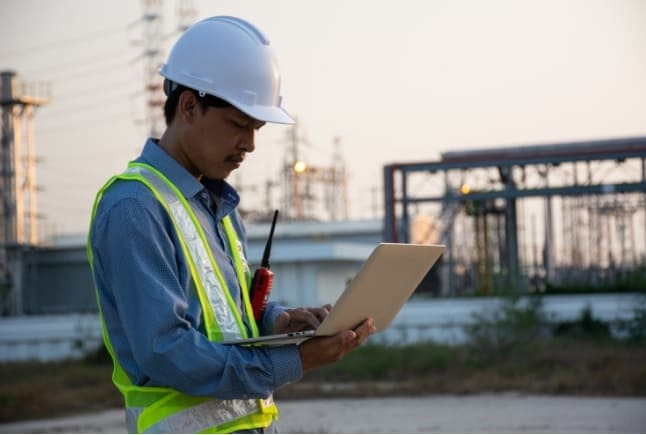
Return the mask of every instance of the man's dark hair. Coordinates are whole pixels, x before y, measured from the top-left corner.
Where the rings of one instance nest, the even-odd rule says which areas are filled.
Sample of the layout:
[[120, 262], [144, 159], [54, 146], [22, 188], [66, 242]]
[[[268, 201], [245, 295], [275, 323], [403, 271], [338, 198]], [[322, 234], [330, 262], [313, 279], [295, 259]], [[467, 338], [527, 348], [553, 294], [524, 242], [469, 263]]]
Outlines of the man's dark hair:
[[203, 113], [207, 110], [208, 107], [214, 107], [223, 108], [231, 106], [231, 104], [220, 98], [207, 94], [202, 97], [200, 97], [198, 92], [182, 85], [177, 84], [175, 88], [169, 94], [164, 105], [164, 114], [167, 127], [173, 121], [176, 111], [180, 95], [185, 91], [193, 92], [197, 99], [200, 107]]

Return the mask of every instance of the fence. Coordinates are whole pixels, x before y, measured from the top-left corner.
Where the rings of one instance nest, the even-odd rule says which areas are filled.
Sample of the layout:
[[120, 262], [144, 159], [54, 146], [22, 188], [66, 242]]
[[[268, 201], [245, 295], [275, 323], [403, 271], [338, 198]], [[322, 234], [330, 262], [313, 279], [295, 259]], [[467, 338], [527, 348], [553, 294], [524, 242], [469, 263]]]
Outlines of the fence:
[[[97, 349], [102, 342], [100, 321], [97, 314], [26, 316], [0, 319], [0, 362], [33, 360], [50, 361], [81, 357], [87, 352]], [[404, 307], [387, 330], [370, 338], [374, 343], [401, 344], [430, 340], [441, 343], [458, 344], [466, 339], [463, 327], [474, 322], [473, 314], [497, 309], [503, 301], [497, 298], [456, 298], [452, 299], [413, 300]], [[548, 318], [554, 322], [578, 319], [583, 311], [588, 306], [593, 318], [607, 322], [630, 319], [643, 301], [639, 294], [623, 294], [569, 295], [543, 296], [543, 307]]]

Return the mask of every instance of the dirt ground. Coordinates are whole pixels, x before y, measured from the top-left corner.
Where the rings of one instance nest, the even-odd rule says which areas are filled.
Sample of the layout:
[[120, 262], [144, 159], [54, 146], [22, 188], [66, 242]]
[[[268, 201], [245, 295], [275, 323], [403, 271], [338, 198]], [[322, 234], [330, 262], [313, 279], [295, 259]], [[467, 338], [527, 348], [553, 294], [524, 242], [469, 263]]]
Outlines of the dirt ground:
[[[281, 416], [279, 423], [280, 431], [286, 433], [646, 433], [646, 398], [547, 396], [539, 396], [509, 393], [456, 396], [395, 397], [391, 398], [279, 401]], [[0, 433], [124, 433], [123, 410], [110, 410], [81, 416], [46, 420], [22, 422], [0, 425]]]

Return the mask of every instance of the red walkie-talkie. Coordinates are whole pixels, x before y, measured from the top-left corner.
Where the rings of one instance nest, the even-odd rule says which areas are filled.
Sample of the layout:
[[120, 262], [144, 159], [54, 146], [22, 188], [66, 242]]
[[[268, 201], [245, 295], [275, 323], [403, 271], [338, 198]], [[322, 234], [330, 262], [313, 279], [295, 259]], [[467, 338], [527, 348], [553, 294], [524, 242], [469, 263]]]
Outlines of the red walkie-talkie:
[[254, 317], [258, 323], [260, 321], [265, 307], [267, 303], [272, 286], [273, 280], [273, 273], [270, 269], [269, 257], [270, 257], [273, 235], [278, 214], [278, 210], [275, 210], [269, 236], [264, 251], [260, 267], [255, 271], [251, 285], [251, 300]]

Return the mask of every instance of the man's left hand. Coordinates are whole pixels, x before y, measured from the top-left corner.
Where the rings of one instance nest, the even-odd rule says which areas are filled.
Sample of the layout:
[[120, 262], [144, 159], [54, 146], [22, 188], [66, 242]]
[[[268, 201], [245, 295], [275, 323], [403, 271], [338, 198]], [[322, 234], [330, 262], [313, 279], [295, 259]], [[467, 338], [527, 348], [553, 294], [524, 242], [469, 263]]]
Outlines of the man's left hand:
[[274, 326], [274, 333], [285, 333], [316, 329], [327, 315], [332, 308], [332, 305], [328, 304], [318, 308], [304, 308], [288, 309], [282, 312], [276, 319]]

